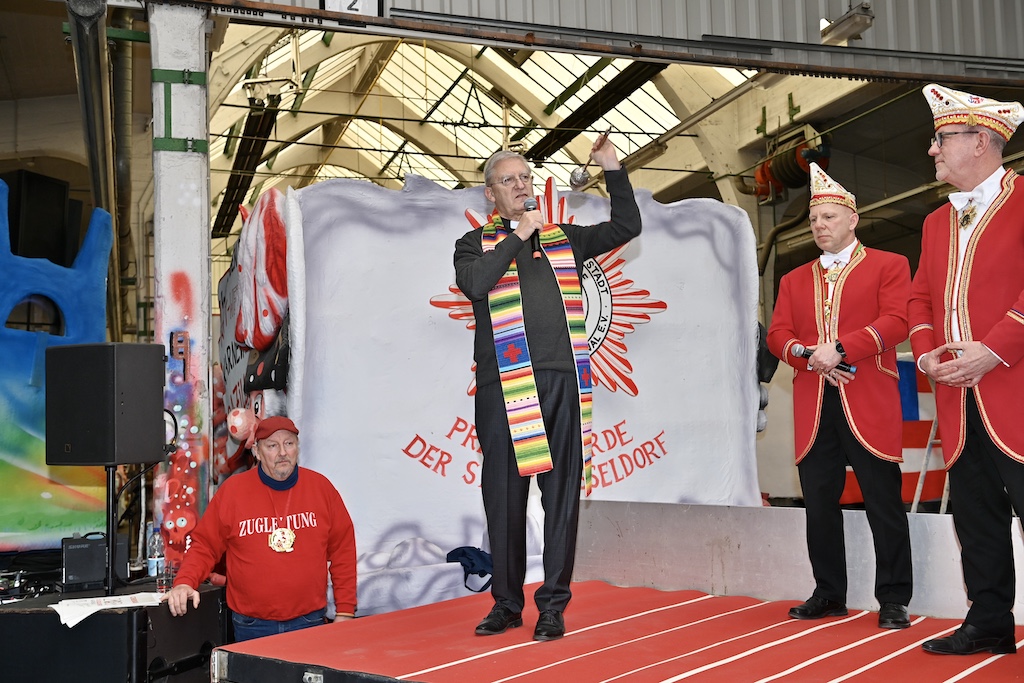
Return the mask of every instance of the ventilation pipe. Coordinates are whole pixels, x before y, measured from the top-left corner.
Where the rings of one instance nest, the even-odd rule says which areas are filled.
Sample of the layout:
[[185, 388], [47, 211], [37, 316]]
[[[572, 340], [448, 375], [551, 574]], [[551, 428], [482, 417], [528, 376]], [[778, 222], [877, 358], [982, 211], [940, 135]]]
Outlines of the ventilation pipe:
[[[108, 77], [108, 59], [106, 39], [106, 0], [67, 0], [71, 42], [74, 53], [84, 134], [89, 161], [92, 195], [95, 206], [106, 210], [116, 217], [115, 207], [110, 95]], [[117, 247], [112, 250], [108, 269], [107, 304], [108, 331], [112, 341], [120, 341], [122, 336], [120, 296], [120, 268]]]
[[[137, 328], [128, 294], [122, 287], [131, 281], [129, 276], [136, 276], [131, 217], [132, 195], [132, 175], [131, 171], [133, 131], [133, 44], [126, 40], [113, 41], [112, 66], [112, 80], [115, 182], [117, 242], [115, 247], [118, 254], [120, 288], [120, 302], [119, 311], [122, 327], [129, 326], [128, 333], [137, 334]], [[130, 30], [133, 26], [131, 10], [119, 9], [113, 13], [112, 26]]]
[[763, 276], [767, 266], [769, 256], [779, 235], [783, 232], [800, 224], [807, 219], [809, 212], [809, 203], [804, 201], [798, 214], [776, 225], [770, 230], [763, 243], [761, 249], [758, 259], [758, 273]]

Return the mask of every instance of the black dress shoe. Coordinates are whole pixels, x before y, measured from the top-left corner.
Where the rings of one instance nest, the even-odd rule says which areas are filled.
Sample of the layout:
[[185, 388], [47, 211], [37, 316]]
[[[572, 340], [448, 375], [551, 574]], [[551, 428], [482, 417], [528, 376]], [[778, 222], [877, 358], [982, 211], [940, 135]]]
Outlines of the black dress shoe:
[[533, 638], [538, 641], [548, 641], [561, 638], [565, 634], [564, 620], [561, 612], [554, 610], [546, 610], [541, 612], [537, 622]]
[[1009, 654], [1016, 653], [1016, 647], [1013, 633], [1002, 636], [992, 636], [977, 628], [965, 623], [950, 636], [926, 641], [922, 645], [922, 649], [930, 653], [968, 655], [986, 651], [996, 654]]
[[514, 612], [502, 605], [495, 605], [488, 614], [478, 625], [475, 630], [476, 635], [496, 635], [504, 632], [509, 628], [513, 628], [522, 626], [522, 617], [521, 612]]
[[789, 617], [796, 619], [817, 619], [832, 616], [846, 616], [848, 611], [844, 603], [824, 599], [817, 596], [813, 596], [805, 602], [789, 610]]
[[904, 629], [910, 627], [910, 622], [906, 606], [897, 603], [885, 602], [880, 605], [878, 620], [878, 624], [880, 628], [895, 629]]

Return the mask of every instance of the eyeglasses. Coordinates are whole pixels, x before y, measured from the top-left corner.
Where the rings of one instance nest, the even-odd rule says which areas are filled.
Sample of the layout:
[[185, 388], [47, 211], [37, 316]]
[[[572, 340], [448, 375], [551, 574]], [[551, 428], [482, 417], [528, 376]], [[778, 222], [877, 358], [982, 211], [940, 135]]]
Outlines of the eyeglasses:
[[532, 182], [532, 173], [527, 172], [516, 175], [504, 175], [491, 185], [495, 185], [499, 184], [506, 187], [510, 187], [518, 180], [524, 185], [529, 186]]
[[931, 140], [931, 144], [941, 148], [943, 145], [945, 138], [961, 134], [977, 134], [981, 131], [956, 131], [952, 132], [937, 133]]

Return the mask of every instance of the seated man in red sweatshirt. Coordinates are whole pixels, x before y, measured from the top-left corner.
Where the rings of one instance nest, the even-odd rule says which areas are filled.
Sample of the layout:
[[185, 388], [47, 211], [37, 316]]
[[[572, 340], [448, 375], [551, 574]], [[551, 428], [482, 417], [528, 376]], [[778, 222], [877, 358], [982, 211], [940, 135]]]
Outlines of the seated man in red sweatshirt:
[[173, 616], [184, 615], [189, 601], [197, 608], [201, 597], [197, 589], [219, 559], [225, 555], [227, 570], [227, 603], [231, 610], [236, 642], [325, 624], [328, 571], [331, 577], [338, 622], [353, 618], [356, 606], [356, 558], [353, 522], [335, 486], [324, 475], [298, 466], [299, 450], [298, 430], [288, 417], [277, 416], [264, 419], [256, 429], [253, 451], [259, 466], [230, 478], [220, 486], [190, 537], [190, 544], [166, 599]]

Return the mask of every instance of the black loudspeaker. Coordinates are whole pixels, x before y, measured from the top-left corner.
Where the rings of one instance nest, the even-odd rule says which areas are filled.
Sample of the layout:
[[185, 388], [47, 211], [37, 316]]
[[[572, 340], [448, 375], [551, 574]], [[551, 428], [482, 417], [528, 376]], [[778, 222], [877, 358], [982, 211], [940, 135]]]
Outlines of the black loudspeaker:
[[46, 433], [45, 448], [47, 465], [112, 465], [155, 462], [164, 458], [165, 428], [163, 412], [163, 393], [165, 373], [164, 347], [155, 344], [115, 343], [52, 346], [46, 350]]
[[63, 266], [71, 266], [79, 248], [80, 219], [81, 209], [78, 210], [78, 222], [70, 224], [68, 210], [69, 186], [68, 182], [25, 170], [18, 170], [0, 174], [0, 179], [9, 185], [9, 201], [8, 214], [12, 253], [24, 257], [44, 258]]

